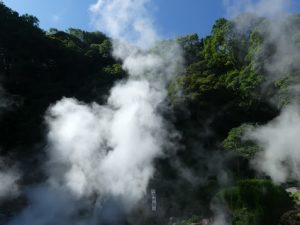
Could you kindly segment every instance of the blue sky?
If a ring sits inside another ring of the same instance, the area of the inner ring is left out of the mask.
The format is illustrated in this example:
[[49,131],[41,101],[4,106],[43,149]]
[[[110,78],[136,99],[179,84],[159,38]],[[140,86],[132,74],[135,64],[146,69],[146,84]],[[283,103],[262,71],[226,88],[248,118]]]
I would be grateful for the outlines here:
[[[222,0],[153,0],[155,7],[153,11],[153,16],[159,32],[163,37],[173,37],[197,32],[202,37],[209,34],[212,25],[217,18],[224,17],[226,16],[226,10],[224,9]],[[89,6],[97,1],[95,0],[13,0],[3,0],[4,3],[11,8],[21,14],[28,13],[37,17],[40,21],[40,27],[46,30],[53,27],[63,30],[65,30],[70,27],[75,27],[90,31],[94,30],[90,22]],[[300,7],[300,0],[294,0],[295,2],[294,11],[299,11]]]
[[[197,32],[201,36],[207,35],[210,31],[213,22],[218,18],[225,15],[222,5],[222,0],[211,0],[207,1],[201,0],[153,0],[155,7],[153,11],[153,16],[160,34],[165,37],[173,37]],[[40,21],[40,27],[47,30],[52,27],[64,30],[70,27],[75,27],[90,31],[94,30],[90,23],[90,15],[88,9],[90,5],[96,2],[96,0],[31,0],[3,0],[4,3],[11,8],[21,14],[28,13],[37,17]]]

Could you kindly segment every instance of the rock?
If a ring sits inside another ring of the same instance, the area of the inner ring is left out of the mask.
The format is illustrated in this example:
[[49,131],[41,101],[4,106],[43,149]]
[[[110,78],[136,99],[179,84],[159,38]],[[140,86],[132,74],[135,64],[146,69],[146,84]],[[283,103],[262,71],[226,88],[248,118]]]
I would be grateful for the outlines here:
[[300,188],[296,187],[291,187],[286,189],[285,189],[288,193],[292,194],[292,195],[298,192],[300,192]]

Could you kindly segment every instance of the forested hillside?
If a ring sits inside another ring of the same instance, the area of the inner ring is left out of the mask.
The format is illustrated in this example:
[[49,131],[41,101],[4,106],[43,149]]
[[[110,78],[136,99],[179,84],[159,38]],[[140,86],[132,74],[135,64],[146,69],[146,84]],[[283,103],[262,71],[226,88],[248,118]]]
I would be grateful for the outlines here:
[[110,52],[111,48],[109,38],[99,32],[90,33],[75,29],[70,28],[67,32],[59,31],[53,29],[48,32],[41,30],[38,26],[38,19],[29,15],[24,15],[20,16],[15,12],[7,8],[1,2],[1,42],[1,75],[2,85],[9,98],[8,103],[11,107],[8,108],[8,113],[2,116],[1,131],[2,129],[1,141],[2,151],[6,152],[7,149],[26,148],[32,149],[34,145],[42,140],[42,117],[49,104],[53,103],[63,97],[76,96],[78,99],[88,101],[101,101],[107,93],[114,81],[125,76],[119,64],[111,57]]
[[[290,179],[285,182],[272,182],[272,176],[257,171],[254,161],[263,150],[261,145],[245,135],[260,126],[268,123],[279,115],[281,109],[292,102],[298,101],[296,92],[291,92],[291,84],[298,84],[300,71],[297,55],[285,55],[289,60],[275,73],[271,73],[268,67],[276,58],[279,51],[278,39],[266,37],[265,32],[272,22],[265,18],[245,13],[234,20],[220,19],[215,22],[209,36],[201,38],[196,34],[179,37],[175,40],[183,49],[185,62],[184,70],[168,84],[167,110],[163,114],[166,120],[177,131],[176,142],[177,150],[168,154],[155,162],[157,168],[149,187],[158,193],[158,212],[154,215],[140,208],[129,216],[136,219],[136,223],[129,219],[127,224],[201,224],[203,220],[225,215],[223,220],[230,220],[233,225],[289,225],[300,224],[299,197],[299,191],[290,196],[284,189],[297,185],[296,179]],[[43,119],[48,107],[64,97],[74,97],[80,101],[88,103],[96,102],[100,104],[106,101],[110,90],[114,84],[127,78],[127,72],[122,68],[122,63],[112,57],[112,40],[101,32],[88,32],[74,28],[62,31],[53,28],[48,31],[41,30],[37,17],[29,15],[19,15],[0,2],[0,130],[0,152],[7,165],[15,165],[26,174],[18,181],[21,187],[38,183],[45,179],[41,161],[45,156],[47,127]],[[289,15],[281,26],[286,42],[293,43],[294,51],[300,51],[300,15]],[[0,199],[0,222],[4,224],[28,203],[23,193],[17,197]],[[240,28],[241,21],[249,21],[246,25]]]

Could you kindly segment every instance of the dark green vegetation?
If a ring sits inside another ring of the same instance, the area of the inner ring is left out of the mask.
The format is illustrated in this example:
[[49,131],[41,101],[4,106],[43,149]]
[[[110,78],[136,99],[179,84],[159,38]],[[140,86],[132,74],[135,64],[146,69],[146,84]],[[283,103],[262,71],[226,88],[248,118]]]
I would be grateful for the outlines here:
[[[199,177],[198,183],[182,185],[180,190],[191,190],[191,199],[198,199],[199,205],[209,208],[211,204],[211,200],[218,191],[226,196],[221,203],[226,209],[234,225],[257,224],[279,224],[280,217],[292,207],[293,203],[282,187],[277,186],[266,180],[259,180],[251,162],[257,153],[262,151],[261,147],[246,138],[246,132],[271,120],[278,115],[281,106],[290,101],[290,95],[287,88],[296,81],[300,70],[292,63],[297,60],[292,56],[284,55],[291,61],[273,74],[265,70],[280,49],[276,38],[265,40],[268,27],[271,23],[268,19],[246,14],[239,17],[234,21],[220,19],[215,22],[210,36],[201,39],[195,34],[182,37],[177,39],[185,51],[186,65],[185,73],[172,82],[169,87],[170,97],[175,108],[177,129],[181,131],[183,149],[178,152],[183,168],[188,168]],[[291,45],[300,50],[298,39],[300,32],[300,15],[292,15],[286,18],[282,31]],[[188,205],[195,201],[181,197],[185,200],[180,206]],[[239,21],[248,22],[241,30],[238,26]],[[174,195],[180,197],[180,193]]]
[[292,202],[289,197],[287,192],[280,187],[276,186],[267,180],[257,180],[243,180],[239,182],[236,186],[226,189],[217,194],[215,201],[223,202],[228,206],[228,210],[232,213],[232,220],[233,224],[242,225],[246,225],[255,224],[259,225],[270,224],[277,224],[283,214],[288,209],[292,207]]
[[38,19],[32,16],[26,15],[21,16],[7,8],[1,2],[0,7],[0,75],[3,87],[10,96],[13,103],[12,107],[9,112],[4,114],[1,119],[1,131],[0,140],[2,151],[6,152],[12,149],[22,148],[22,152],[16,152],[22,154],[27,149],[33,149],[34,144],[41,142],[43,133],[43,114],[50,104],[64,97],[70,97],[74,96],[81,100],[88,101],[102,101],[110,88],[115,81],[125,76],[119,64],[110,55],[111,46],[109,38],[99,32],[90,33],[75,29],[70,29],[66,32],[59,31],[52,29],[47,34],[38,27]]
[[[268,23],[267,19],[252,16],[251,23],[244,31],[237,30],[233,21],[219,19],[214,25],[210,36],[201,39],[195,34],[176,39],[184,49],[186,64],[185,72],[169,84],[170,103],[174,109],[172,115],[166,114],[181,134],[180,145],[177,155],[157,161],[158,172],[151,183],[151,187],[155,187],[160,196],[159,205],[165,209],[162,217],[167,218],[173,215],[180,215],[190,223],[196,222],[200,217],[211,217],[210,205],[213,199],[228,209],[234,225],[279,225],[280,217],[292,209],[292,201],[282,188],[264,179],[258,180],[250,164],[251,160],[261,149],[253,143],[243,138],[245,130],[257,124],[266,123],[278,115],[278,109],[265,100],[267,96],[276,95],[283,97],[282,102],[287,101],[284,89],[299,71],[295,70],[287,74],[285,79],[275,80],[263,94],[259,89],[265,80],[264,64],[277,50],[271,47],[268,49],[262,48],[263,38],[262,30]],[[0,94],[7,97],[7,105],[0,118],[1,133],[0,137],[1,155],[9,156],[13,159],[22,159],[20,167],[31,174],[22,181],[25,185],[41,179],[38,169],[38,160],[43,154],[45,127],[43,123],[43,116],[49,105],[64,97],[73,97],[86,102],[103,102],[113,84],[120,79],[126,79],[126,73],[122,71],[120,63],[111,57],[111,40],[100,32],[87,32],[72,28],[65,32],[54,29],[45,32],[39,28],[37,18],[27,15],[20,16],[0,3],[0,79],[5,92],[0,89]],[[287,32],[300,32],[300,17],[294,14],[287,23]],[[288,29],[291,23],[294,29]],[[30,172],[35,168],[35,173]]]
[[243,124],[239,127],[231,129],[229,133],[228,132],[228,137],[224,140],[223,145],[223,146],[225,150],[234,152],[237,155],[241,157],[246,159],[250,159],[252,158],[261,150],[258,145],[249,140],[246,140],[245,136],[246,134],[245,133],[253,128],[253,126],[247,124]]

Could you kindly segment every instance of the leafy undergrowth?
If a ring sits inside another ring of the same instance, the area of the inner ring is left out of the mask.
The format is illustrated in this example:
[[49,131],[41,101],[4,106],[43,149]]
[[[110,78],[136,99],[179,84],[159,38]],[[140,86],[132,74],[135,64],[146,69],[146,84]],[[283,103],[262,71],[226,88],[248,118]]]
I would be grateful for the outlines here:
[[220,204],[226,205],[232,215],[232,224],[235,225],[267,225],[277,225],[280,220],[281,216],[286,212],[293,207],[293,202],[286,191],[281,187],[274,184],[268,180],[263,180],[253,179],[251,180],[244,180],[240,181],[237,185],[226,189],[222,191],[216,195],[216,201]]

